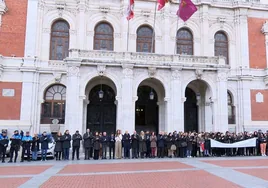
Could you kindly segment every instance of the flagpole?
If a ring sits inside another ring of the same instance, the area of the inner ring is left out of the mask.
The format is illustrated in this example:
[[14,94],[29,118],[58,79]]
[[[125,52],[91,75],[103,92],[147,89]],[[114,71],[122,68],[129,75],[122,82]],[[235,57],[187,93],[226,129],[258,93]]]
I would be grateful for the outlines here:
[[[178,30],[179,20],[180,19],[178,15],[177,20],[176,26],[175,39],[174,51],[174,55],[176,55],[177,51],[177,34]],[[180,0],[179,1],[179,9],[180,7]],[[178,11],[179,11],[179,10],[178,9]]]
[[158,1],[156,1],[155,5],[154,18],[153,31],[152,42],[151,49],[151,53],[153,53],[154,45],[155,31],[156,17],[156,13]]
[[128,19],[128,23],[127,36],[127,51],[128,53],[129,45],[129,21]]

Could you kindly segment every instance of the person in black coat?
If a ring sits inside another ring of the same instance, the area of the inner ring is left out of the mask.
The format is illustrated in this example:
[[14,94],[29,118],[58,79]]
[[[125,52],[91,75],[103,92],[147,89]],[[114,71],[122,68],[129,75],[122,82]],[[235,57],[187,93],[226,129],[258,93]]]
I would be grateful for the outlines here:
[[127,159],[125,158],[130,158],[130,153],[131,143],[130,145],[131,138],[130,133],[129,135],[128,131],[126,131],[125,134],[124,134],[122,139],[124,147],[124,158]]
[[72,155],[72,160],[74,160],[75,152],[76,154],[77,160],[80,160],[79,155],[80,145],[81,139],[82,141],[82,136],[80,135],[78,129],[75,134],[73,134],[72,138],[73,142],[72,144],[73,148]]
[[102,149],[102,159],[106,159],[107,153],[107,149],[109,141],[109,139],[106,132],[103,132],[103,136],[101,137]]
[[110,137],[109,138],[109,156],[110,160],[112,155],[113,155],[113,160],[115,157],[115,137],[113,133],[112,133]]
[[101,142],[100,137],[97,131],[95,134],[95,136],[93,140],[94,146],[93,145],[94,151],[94,160],[98,160],[99,158],[99,154],[100,146]]
[[40,148],[39,147],[40,140],[37,134],[35,134],[32,140],[32,144],[31,148],[32,154],[32,160],[35,161],[37,160],[37,152],[38,152]]
[[0,152],[2,155],[2,163],[5,163],[6,149],[8,145],[9,141],[7,134],[7,133],[6,131],[2,131],[2,134],[0,136]]
[[63,149],[63,138],[61,132],[58,132],[57,136],[55,138],[55,142],[56,142],[54,150],[56,156],[56,160],[61,160],[62,153]]
[[146,139],[146,145],[147,149],[146,154],[146,158],[151,158],[151,146],[150,142],[151,144],[150,139],[150,133],[148,130],[145,135]]
[[42,161],[46,161],[47,151],[49,147],[50,138],[48,137],[46,132],[43,132],[43,133],[40,139],[41,145],[41,159]]
[[85,160],[90,160],[88,159],[92,158],[93,148],[93,136],[91,132],[90,133],[90,129],[87,129],[86,133],[83,136],[84,144],[85,156]]
[[71,140],[71,135],[69,134],[69,130],[66,130],[63,136],[63,144],[62,144],[64,156],[64,160],[69,160],[69,151],[71,147],[71,142],[70,144]]
[[131,136],[131,144],[132,152],[132,156],[133,160],[135,157],[137,160],[138,156],[138,150],[139,140],[139,136],[136,132],[135,130],[134,132]]
[[157,138],[157,143],[158,151],[157,149],[158,157],[159,158],[164,158],[164,147],[165,141],[164,137],[163,132],[160,132],[160,133]]

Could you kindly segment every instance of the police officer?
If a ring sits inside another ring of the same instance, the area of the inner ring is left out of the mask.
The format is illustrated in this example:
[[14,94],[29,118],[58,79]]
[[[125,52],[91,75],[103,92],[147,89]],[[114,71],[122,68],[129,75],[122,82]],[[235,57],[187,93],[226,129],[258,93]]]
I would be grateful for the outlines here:
[[1,135],[0,136],[0,153],[2,153],[2,163],[5,163],[6,149],[8,145],[9,141],[7,134],[8,133],[4,130],[3,130]]
[[15,164],[18,156],[18,152],[20,148],[21,142],[21,136],[18,131],[17,129],[15,132],[14,130],[14,135],[12,135],[11,139],[10,137],[11,143],[10,154],[10,158],[9,163],[12,163],[13,161],[14,152],[15,154],[14,162]]
[[72,160],[74,160],[75,152],[76,154],[77,160],[80,160],[79,157],[80,141],[81,143],[82,138],[81,134],[80,136],[78,129],[75,134],[72,135],[72,141],[73,139],[72,148]]
[[31,146],[33,139],[31,135],[30,137],[29,131],[27,131],[25,136],[22,137],[22,149],[21,162],[25,162],[24,161],[25,152],[27,155],[27,161],[30,162],[30,152]]

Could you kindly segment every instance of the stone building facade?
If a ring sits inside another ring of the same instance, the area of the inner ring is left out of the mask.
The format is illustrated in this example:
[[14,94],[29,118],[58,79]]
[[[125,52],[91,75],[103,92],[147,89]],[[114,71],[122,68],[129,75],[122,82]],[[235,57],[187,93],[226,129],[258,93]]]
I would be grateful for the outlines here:
[[6,0],[0,2],[0,15],[1,19],[0,34],[0,110],[0,128],[5,128],[11,132],[16,129],[28,130],[32,132],[55,131],[68,129],[73,133],[77,130],[84,133],[87,128],[97,131],[113,132],[118,129],[131,131],[135,130],[166,131],[236,131],[268,130],[268,4],[258,0],[193,0],[199,10],[186,22],[177,19],[176,13],[178,6],[177,1],[173,0],[155,14],[156,0],[135,0],[135,17],[128,22],[125,15],[129,0],[21,0],[17,2]]

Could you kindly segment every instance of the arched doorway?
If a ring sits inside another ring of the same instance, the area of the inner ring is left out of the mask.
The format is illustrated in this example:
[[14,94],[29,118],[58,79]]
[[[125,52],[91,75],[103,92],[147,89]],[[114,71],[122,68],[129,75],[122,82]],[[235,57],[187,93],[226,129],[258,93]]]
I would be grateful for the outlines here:
[[89,98],[89,103],[87,107],[87,128],[88,128],[93,132],[107,132],[107,134],[114,133],[115,133],[116,127],[116,112],[115,97],[115,93],[113,89],[109,86],[105,84],[100,84],[95,86],[90,90],[88,100]]
[[212,97],[212,92],[211,88],[208,84],[208,83],[203,80],[197,79],[199,80],[194,80],[190,82],[187,86],[185,90],[185,96],[186,100],[184,104],[184,130],[187,132],[191,131],[191,132],[195,131],[198,132],[205,131],[209,132],[212,131],[213,121]]
[[198,110],[197,101],[197,97],[194,91],[191,89],[187,87],[185,93],[186,100],[184,104],[184,128],[185,132],[194,131],[198,132]]
[[135,128],[137,132],[144,131],[157,132],[158,134],[158,120],[159,122],[158,115],[158,108],[157,101],[158,99],[157,94],[154,89],[148,86],[140,86],[138,89],[138,100],[136,101],[135,110]]

